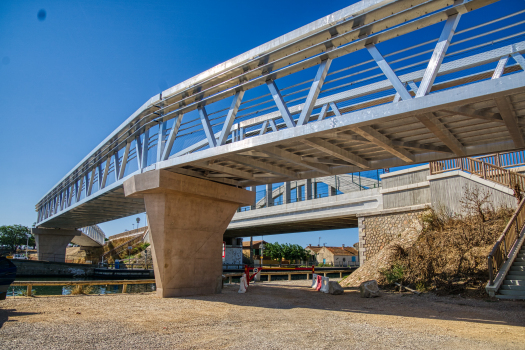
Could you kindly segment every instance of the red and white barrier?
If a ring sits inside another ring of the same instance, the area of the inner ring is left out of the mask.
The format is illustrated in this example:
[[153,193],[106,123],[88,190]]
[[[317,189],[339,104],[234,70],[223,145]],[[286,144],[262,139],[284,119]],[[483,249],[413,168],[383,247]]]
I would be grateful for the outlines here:
[[311,287],[312,289],[316,289],[317,285],[317,276],[318,276],[317,274],[313,274],[312,277],[312,283]]
[[329,278],[327,277],[321,277],[322,283],[322,287],[321,285],[320,291],[325,293],[329,293]]

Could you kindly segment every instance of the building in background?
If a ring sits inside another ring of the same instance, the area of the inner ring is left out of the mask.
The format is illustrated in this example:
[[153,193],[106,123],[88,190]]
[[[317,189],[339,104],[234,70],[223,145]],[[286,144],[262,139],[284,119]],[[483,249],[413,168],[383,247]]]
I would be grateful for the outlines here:
[[347,247],[343,244],[342,246],[338,247],[316,246],[309,246],[305,248],[312,256],[313,262],[318,264],[322,264],[334,266],[339,266],[343,267],[348,266],[359,266],[358,252],[355,248],[351,247]]

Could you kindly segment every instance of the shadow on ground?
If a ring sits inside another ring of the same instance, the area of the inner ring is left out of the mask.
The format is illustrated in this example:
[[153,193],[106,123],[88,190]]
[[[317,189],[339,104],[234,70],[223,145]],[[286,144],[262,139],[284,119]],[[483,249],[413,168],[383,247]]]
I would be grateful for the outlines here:
[[5,322],[16,322],[16,320],[9,320],[10,317],[25,316],[38,314],[39,313],[23,312],[17,312],[16,309],[6,309],[0,308],[0,329],[2,328]]
[[525,327],[525,301],[504,301],[489,299],[484,300],[468,299],[457,296],[439,296],[429,293],[418,295],[402,293],[383,292],[380,298],[361,298],[359,291],[355,288],[345,288],[344,295],[331,295],[315,291],[307,286],[276,284],[270,282],[249,287],[248,293],[238,294],[239,285],[225,285],[222,294],[188,297],[183,299],[187,299],[227,303],[233,305],[280,309],[302,308],[364,314],[373,314],[415,318],[425,318],[429,319],[518,326]]

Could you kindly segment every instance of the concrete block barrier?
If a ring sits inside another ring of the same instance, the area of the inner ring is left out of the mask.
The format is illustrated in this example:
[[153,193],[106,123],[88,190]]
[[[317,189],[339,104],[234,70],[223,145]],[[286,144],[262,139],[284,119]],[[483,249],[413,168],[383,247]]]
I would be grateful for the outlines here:
[[320,291],[324,293],[329,293],[329,278],[327,277],[321,277],[322,283],[322,287],[321,285]]

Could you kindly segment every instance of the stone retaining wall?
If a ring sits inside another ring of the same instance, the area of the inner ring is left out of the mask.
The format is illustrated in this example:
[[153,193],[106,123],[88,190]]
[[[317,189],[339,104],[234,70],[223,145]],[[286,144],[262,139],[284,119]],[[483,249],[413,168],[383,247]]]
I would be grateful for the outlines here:
[[396,210],[386,211],[380,214],[362,216],[358,218],[359,238],[360,243],[359,250],[361,266],[367,259],[371,258],[375,255],[389,243],[393,240],[399,238],[402,233],[418,222],[421,214],[428,209],[424,206],[418,206],[417,208],[411,207],[405,209],[401,208]]

